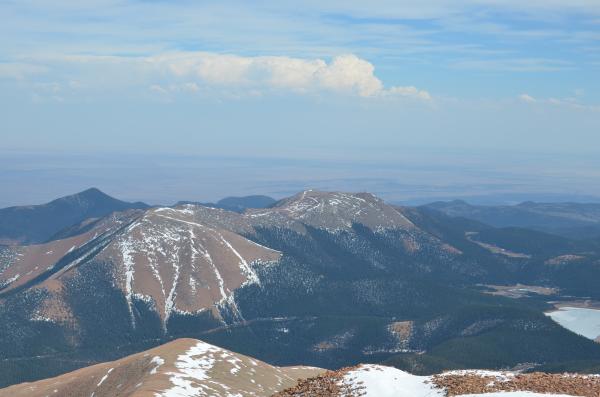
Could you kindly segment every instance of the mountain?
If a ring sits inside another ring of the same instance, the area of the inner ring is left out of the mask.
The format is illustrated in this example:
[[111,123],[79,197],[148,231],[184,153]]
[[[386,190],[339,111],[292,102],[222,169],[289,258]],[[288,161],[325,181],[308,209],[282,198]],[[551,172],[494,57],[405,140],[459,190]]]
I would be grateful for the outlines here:
[[[258,282],[255,272],[248,264],[277,261],[281,253],[258,245],[236,234],[209,223],[196,223],[189,208],[178,210],[167,208],[159,208],[141,212],[131,211],[117,214],[98,223],[83,234],[39,245],[30,245],[14,249],[15,260],[3,270],[0,286],[0,298],[26,288],[40,288],[50,291],[62,291],[86,261],[93,260],[99,267],[103,265],[111,273],[111,280],[126,300],[133,328],[136,326],[135,302],[149,302],[165,328],[172,313],[193,313],[214,309],[214,317],[220,317],[218,305],[227,305],[232,291],[247,283]],[[38,314],[52,319],[52,307]],[[60,293],[55,298],[48,296],[49,300],[62,299]]]
[[295,385],[299,379],[316,375],[324,371],[317,368],[305,367],[275,367],[249,357],[234,353],[194,339],[179,339],[161,346],[111,362],[94,365],[54,378],[31,383],[21,384],[0,390],[0,397],[15,397],[76,396],[112,397],[159,396],[211,396],[215,397],[242,396],[269,396],[277,392]]
[[270,197],[261,195],[250,195],[252,196],[234,197],[227,197],[220,200],[216,203],[203,203],[187,201],[180,201],[174,206],[178,206],[187,204],[200,205],[215,208],[225,209],[226,210],[241,213],[248,209],[255,208],[267,208],[276,203],[276,200]]
[[88,219],[92,222],[95,219],[103,217],[113,212],[131,209],[141,209],[148,208],[148,205],[139,202],[135,203],[130,203],[118,200],[107,195],[95,188],[91,188],[80,193],[60,198],[43,205],[21,206],[0,209],[0,244],[29,244],[46,242],[63,229]]
[[247,356],[241,355],[195,339],[179,339],[164,345],[114,361],[88,367],[54,378],[16,385],[0,390],[0,397],[43,397],[51,395],[107,397],[166,396],[193,397],[210,396],[215,397],[248,396],[299,397],[303,396],[340,397],[363,396],[390,397],[481,396],[492,396],[496,393],[510,392],[512,396],[534,397],[574,395],[596,397],[600,391],[600,378],[571,374],[524,373],[507,371],[497,372],[474,370],[452,371],[429,376],[417,376],[388,366],[364,364],[332,371],[311,367],[276,367]]
[[240,213],[193,204],[117,212],[90,223],[86,221],[68,228],[57,240],[24,246],[12,246],[0,248],[0,376],[0,385],[4,386],[61,374],[93,363],[114,360],[181,337],[192,337],[281,366],[302,364],[333,369],[365,362],[385,362],[401,368],[429,374],[441,369],[468,368],[510,368],[526,362],[536,366],[591,368],[600,362],[600,345],[566,330],[542,313],[550,307],[542,298],[513,299],[497,294],[490,285],[529,284],[575,296],[599,298],[600,257],[596,251],[567,246],[563,250],[512,255],[501,245],[511,241],[487,233],[492,227],[478,222],[451,217],[432,209],[395,207],[368,193],[304,191],[265,208],[249,209]]
[[516,227],[532,229],[573,238],[585,238],[600,237],[600,204],[590,203],[546,203],[526,202],[511,206],[492,206],[472,205],[460,200],[446,202],[434,202],[425,206],[432,208],[454,217],[462,217],[478,221],[496,227]]

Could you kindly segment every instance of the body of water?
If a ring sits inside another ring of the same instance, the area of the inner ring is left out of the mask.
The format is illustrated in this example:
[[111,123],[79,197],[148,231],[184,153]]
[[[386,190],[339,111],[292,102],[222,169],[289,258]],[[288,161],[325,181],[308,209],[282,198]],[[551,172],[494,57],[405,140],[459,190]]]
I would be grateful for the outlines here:
[[569,307],[563,307],[555,311],[547,313],[552,319],[564,327],[589,339],[597,339],[600,335],[600,310],[596,309]]

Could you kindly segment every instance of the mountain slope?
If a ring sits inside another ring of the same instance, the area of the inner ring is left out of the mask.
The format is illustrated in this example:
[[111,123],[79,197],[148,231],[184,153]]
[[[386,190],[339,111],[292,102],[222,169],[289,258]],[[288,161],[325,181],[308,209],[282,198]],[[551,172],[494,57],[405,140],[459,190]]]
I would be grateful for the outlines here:
[[405,208],[401,210],[420,228],[432,234],[463,252],[464,257],[482,264],[488,263],[508,276],[505,280],[498,278],[501,284],[519,283],[559,288],[564,295],[587,296],[600,300],[600,242],[591,240],[573,240],[553,234],[515,227],[496,228],[476,221],[460,217],[453,217],[426,206],[422,207]]
[[149,207],[143,203],[130,203],[118,200],[107,195],[94,187],[77,194],[60,198],[43,205],[23,206],[0,209],[0,243],[12,243],[27,244],[44,242],[63,229],[89,218],[100,218],[116,211],[123,211],[129,209],[143,209]]
[[451,202],[439,202],[431,203],[425,206],[434,209],[454,217],[462,217],[478,221],[496,227],[515,227],[528,228],[550,233],[558,234],[567,237],[582,239],[594,237],[600,237],[600,204],[590,203],[544,203],[526,202],[516,205],[485,206],[481,205],[472,205],[459,199]]
[[0,390],[0,397],[44,397],[50,395],[75,397],[80,396],[109,397],[120,396],[134,397],[151,396],[162,397],[209,396],[213,397],[246,396],[270,396],[276,392],[295,385],[298,379],[316,375],[324,371],[317,368],[303,367],[279,368],[265,363],[194,339],[178,339],[165,345],[112,362],[99,364],[54,378],[31,383],[25,383]]

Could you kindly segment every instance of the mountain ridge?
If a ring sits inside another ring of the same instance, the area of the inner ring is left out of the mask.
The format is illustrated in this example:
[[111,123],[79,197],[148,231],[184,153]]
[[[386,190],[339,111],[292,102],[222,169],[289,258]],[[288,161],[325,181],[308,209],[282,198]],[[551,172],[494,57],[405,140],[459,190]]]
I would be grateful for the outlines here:
[[584,239],[594,237],[600,237],[600,203],[584,203],[566,202],[550,203],[527,201],[514,205],[474,205],[462,200],[455,200],[446,202],[441,201],[427,204],[423,206],[437,210],[454,217],[462,217],[482,222],[495,227],[518,227],[527,228],[571,238]]

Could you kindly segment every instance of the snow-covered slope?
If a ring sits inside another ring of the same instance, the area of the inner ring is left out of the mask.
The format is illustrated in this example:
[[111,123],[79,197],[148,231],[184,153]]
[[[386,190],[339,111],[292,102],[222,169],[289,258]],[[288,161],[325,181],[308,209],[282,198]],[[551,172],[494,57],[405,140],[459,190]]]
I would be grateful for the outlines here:
[[446,394],[434,385],[429,377],[416,376],[394,368],[376,365],[362,365],[357,368],[347,372],[340,382],[348,388],[355,391],[357,395],[362,395],[370,397],[441,397]]
[[147,212],[144,216],[134,222],[99,254],[95,260],[114,262],[117,279],[131,309],[134,298],[152,302],[162,320],[166,322],[173,311],[192,313],[208,309],[214,310],[214,315],[219,316],[215,305],[226,304],[236,289],[245,284],[260,282],[252,266],[278,261],[280,253],[262,246],[226,229],[208,226],[204,223],[186,220],[171,209],[156,209]]
[[[567,397],[571,395],[552,393],[537,393],[527,390],[510,390],[511,386],[506,388],[509,390],[485,393],[458,393],[444,389],[433,377],[417,376],[394,368],[376,365],[363,365],[346,373],[341,383],[356,391],[356,396],[373,397],[443,397],[447,396],[484,397]],[[439,375],[438,377],[445,378],[459,376],[464,373],[480,379],[495,379],[489,381],[490,391],[492,383],[500,384],[514,377],[515,373],[505,373],[485,371],[464,371],[460,372],[451,372]],[[466,382],[462,386],[464,390],[469,390],[469,386]]]
[[73,236],[40,244],[21,246],[9,246],[5,248],[4,255],[0,255],[0,295],[4,294],[29,284],[34,284],[37,279],[39,283],[50,278],[55,278],[59,275],[73,268],[86,259],[94,255],[105,246],[126,226],[142,215],[142,211],[133,210],[112,214],[93,224],[92,228]]
[[296,384],[297,379],[317,375],[324,370],[308,367],[275,367],[249,357],[231,352],[198,340],[190,339],[178,339],[165,345],[112,362],[100,364],[85,368],[54,378],[31,383],[24,383],[0,390],[0,397],[41,397],[50,396],[73,397],[112,397],[116,396],[129,397],[216,397],[269,396],[276,392]]
[[281,201],[271,208],[250,210],[245,214],[252,219],[253,224],[271,224],[291,226],[295,223],[302,223],[313,227],[331,230],[346,230],[351,228],[353,223],[358,223],[373,229],[395,228],[408,229],[415,227],[412,223],[398,211],[370,193],[355,193],[325,192],[308,190]]

